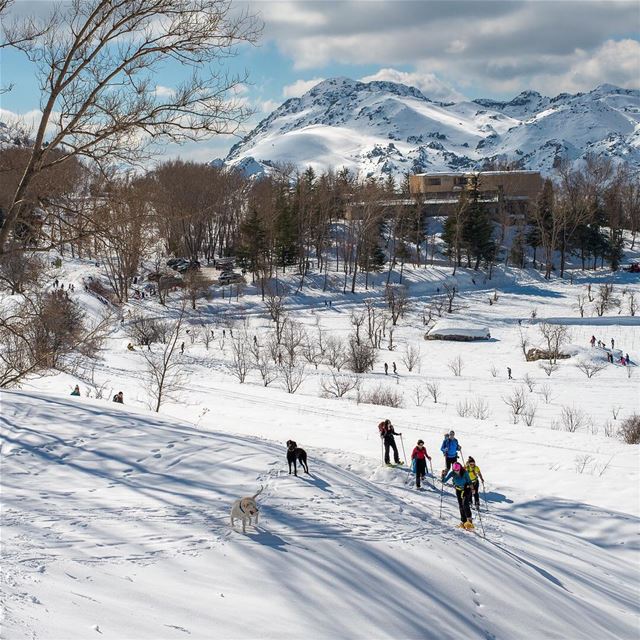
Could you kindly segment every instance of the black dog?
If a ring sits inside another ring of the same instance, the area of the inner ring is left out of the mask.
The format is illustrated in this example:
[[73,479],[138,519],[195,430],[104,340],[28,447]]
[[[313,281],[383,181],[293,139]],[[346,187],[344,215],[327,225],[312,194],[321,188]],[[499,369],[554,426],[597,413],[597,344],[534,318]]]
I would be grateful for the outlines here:
[[292,440],[286,441],[287,447],[287,460],[289,467],[289,474],[291,474],[291,468],[293,463],[294,475],[297,475],[297,462],[300,462],[306,474],[309,474],[307,462],[307,454],[305,450],[298,447],[296,442]]

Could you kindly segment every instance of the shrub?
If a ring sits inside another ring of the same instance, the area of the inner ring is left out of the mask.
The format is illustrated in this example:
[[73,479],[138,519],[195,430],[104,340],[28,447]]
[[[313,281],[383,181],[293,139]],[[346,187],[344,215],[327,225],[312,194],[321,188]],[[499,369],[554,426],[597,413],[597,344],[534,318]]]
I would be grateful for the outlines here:
[[377,405],[387,406],[395,408],[401,408],[404,403],[402,393],[391,388],[378,385],[377,387],[371,390],[364,390],[358,391],[358,403],[372,404]]
[[618,434],[621,439],[628,444],[640,444],[640,415],[634,414],[625,419],[622,423],[618,431]]

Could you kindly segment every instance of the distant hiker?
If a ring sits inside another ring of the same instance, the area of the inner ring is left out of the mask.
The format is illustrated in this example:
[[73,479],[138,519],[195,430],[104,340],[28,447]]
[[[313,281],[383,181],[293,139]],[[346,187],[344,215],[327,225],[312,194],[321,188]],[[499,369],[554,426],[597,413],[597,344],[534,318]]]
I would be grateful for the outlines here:
[[625,353],[625,357],[624,355],[627,365],[630,364],[630,359],[628,353]]
[[223,341],[226,337],[226,331],[227,330],[223,329]]
[[393,372],[395,374],[397,374],[397,367],[395,362],[392,362]]
[[480,510],[479,489],[479,484],[481,480],[484,486],[484,480],[479,467],[476,465],[473,457],[469,456],[467,462],[466,469],[472,483],[472,492],[476,508],[476,509]]
[[603,346],[602,341],[600,340],[597,341],[597,346],[600,348],[604,347]]
[[253,337],[253,341],[254,345],[257,345],[258,344],[257,337],[255,334]]
[[596,342],[596,340],[595,336],[592,335],[591,339],[590,340],[591,347],[593,348]]
[[394,455],[394,460],[395,464],[401,464],[397,447],[395,441],[394,435],[400,436],[403,434],[395,432],[394,428],[389,419],[386,419],[378,425],[379,432],[384,444],[384,461],[386,465],[390,464],[390,448],[393,449]]
[[418,489],[421,487],[421,480],[425,478],[427,466],[426,461],[431,459],[427,452],[426,448],[424,446],[424,441],[420,438],[411,455],[412,460],[415,461],[416,485]]
[[510,367],[507,367],[508,379],[513,379],[512,376],[512,371]]
[[57,288],[58,288],[59,284],[59,280],[56,278],[54,281],[54,287]]
[[612,337],[611,342],[611,349],[613,350],[615,347],[615,341]]
[[444,470],[442,473],[442,484],[446,483],[451,478],[455,489],[460,511],[461,524],[459,526],[466,529],[474,529],[472,518],[471,506],[472,490],[472,483],[469,474],[466,470],[460,463],[456,462],[446,476]]
[[184,354],[184,350],[185,346],[184,340],[181,344],[181,354]]
[[123,397],[123,393],[124,392],[120,391],[118,393],[114,395],[113,400],[113,402],[124,404]]
[[79,396],[81,395],[79,387],[79,385],[75,385],[75,386],[71,394],[71,396]]
[[329,307],[332,308],[332,302],[333,301],[329,300]]
[[64,290],[64,283],[61,283],[60,286],[60,290]]
[[455,432],[453,430],[446,434],[445,435],[440,449],[445,458],[446,469],[443,473],[449,471],[452,464],[456,463],[458,456],[458,452],[461,448],[455,436]]
[[621,356],[620,360],[620,364],[623,366],[626,366],[626,360],[624,356]]
[[385,361],[384,365],[384,369],[385,375],[388,375],[388,365]]

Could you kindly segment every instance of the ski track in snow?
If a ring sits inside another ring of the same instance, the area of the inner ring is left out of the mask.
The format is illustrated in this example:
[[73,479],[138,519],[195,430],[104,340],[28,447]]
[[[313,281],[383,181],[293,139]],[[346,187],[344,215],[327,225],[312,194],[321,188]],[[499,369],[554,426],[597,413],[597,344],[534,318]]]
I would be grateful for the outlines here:
[[[151,414],[33,393],[2,393],[3,459],[3,597],[7,638],[87,637],[92,628],[106,638],[209,636],[212,623],[223,637],[296,638],[301,624],[310,624],[314,637],[497,638],[564,637],[631,638],[638,617],[638,518],[563,500],[542,499],[506,505],[491,501],[482,516],[486,540],[479,524],[474,534],[456,529],[457,506],[449,488],[444,498],[443,520],[438,518],[440,491],[429,486],[419,494],[407,484],[407,470],[372,466],[367,458],[329,449],[314,449],[309,461],[311,475],[289,476],[282,446],[263,438],[207,432]],[[249,527],[245,536],[228,526],[229,504],[237,497],[253,493],[262,484],[260,527]],[[254,606],[259,630],[253,636],[243,620],[244,608]],[[243,583],[266,589],[271,597],[244,596]],[[162,591],[147,602],[140,598],[162,576]],[[189,594],[189,605],[180,601],[182,588]],[[236,594],[228,609],[219,604]],[[136,602],[136,607],[122,609],[121,602]],[[59,611],[55,619],[41,613]]]

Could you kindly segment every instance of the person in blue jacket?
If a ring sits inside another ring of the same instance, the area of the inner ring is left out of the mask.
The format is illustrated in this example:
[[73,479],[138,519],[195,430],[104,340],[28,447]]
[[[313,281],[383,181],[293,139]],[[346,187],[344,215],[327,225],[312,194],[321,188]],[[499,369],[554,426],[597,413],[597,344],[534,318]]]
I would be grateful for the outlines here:
[[445,471],[442,472],[442,484],[446,483],[450,478],[455,489],[460,511],[461,523],[459,526],[466,529],[474,529],[471,506],[472,496],[472,482],[468,472],[460,463],[454,462],[451,469],[447,475]]
[[445,434],[441,447],[441,451],[445,457],[446,469],[447,473],[450,469],[452,464],[458,460],[458,453],[461,449],[457,439],[455,437],[455,433],[452,429],[448,434]]

